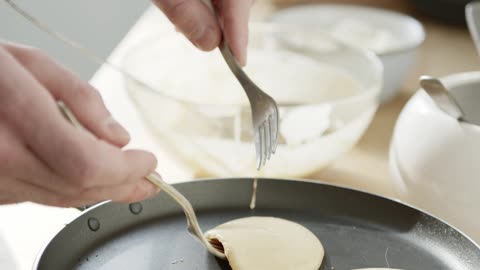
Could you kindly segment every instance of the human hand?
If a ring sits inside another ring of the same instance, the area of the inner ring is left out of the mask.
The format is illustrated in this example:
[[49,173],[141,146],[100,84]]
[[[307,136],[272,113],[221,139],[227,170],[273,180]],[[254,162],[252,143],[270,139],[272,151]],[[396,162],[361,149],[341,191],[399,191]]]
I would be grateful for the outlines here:
[[248,40],[248,22],[250,10],[254,0],[211,0],[219,16],[219,20],[215,15],[202,0],[152,0],[166,15],[170,20],[194,45],[203,50],[212,50],[218,46],[222,38],[221,26],[223,27],[224,37],[233,53],[242,67],[246,62],[246,51]]
[[[129,134],[111,116],[105,107],[98,91],[55,62],[39,50],[0,41],[0,204],[28,201],[54,206],[67,207],[80,206],[106,200],[129,202],[142,200],[157,193],[158,189],[144,178],[156,168],[156,158],[150,153],[137,150],[121,150],[129,142]],[[89,131],[76,128],[63,118],[57,107],[57,100],[63,101],[72,111],[78,119]]]

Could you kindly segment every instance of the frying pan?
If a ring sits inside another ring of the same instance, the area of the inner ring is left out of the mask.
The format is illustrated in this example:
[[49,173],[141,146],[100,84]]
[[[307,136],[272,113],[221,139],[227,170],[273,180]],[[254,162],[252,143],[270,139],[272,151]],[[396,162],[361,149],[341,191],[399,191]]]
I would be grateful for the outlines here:
[[[257,204],[254,210],[249,209],[253,178],[229,179],[206,180],[177,184],[178,190],[191,200],[198,213],[200,224],[205,231],[229,220],[247,216],[274,216],[288,219],[304,225],[318,237],[325,247],[326,256],[320,270],[347,270],[371,267],[388,267],[409,270],[478,270],[480,265],[480,247],[457,230],[437,219],[416,209],[391,200],[363,192],[317,182],[270,179],[258,179]],[[63,228],[46,246],[39,254],[33,268],[43,270],[70,269],[173,269],[178,270],[229,269],[228,262],[215,259],[186,231],[186,221],[180,207],[165,194],[161,193],[155,197],[137,204],[104,203],[87,209],[77,218]]]

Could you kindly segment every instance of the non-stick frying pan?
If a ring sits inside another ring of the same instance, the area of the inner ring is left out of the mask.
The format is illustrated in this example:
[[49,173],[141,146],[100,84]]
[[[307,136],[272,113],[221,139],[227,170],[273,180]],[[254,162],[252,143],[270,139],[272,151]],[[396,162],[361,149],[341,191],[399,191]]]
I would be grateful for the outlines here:
[[[204,180],[175,185],[192,203],[198,212],[200,225],[206,230],[232,219],[248,216],[274,216],[288,219],[304,225],[317,235],[325,247],[326,255],[321,270],[346,270],[370,267],[388,267],[409,270],[475,270],[480,269],[480,248],[463,234],[441,221],[420,211],[397,202],[363,192],[316,182],[268,179],[259,179],[257,194],[257,207],[253,210],[249,209],[252,191],[252,179],[224,179],[220,180]],[[50,270],[63,269],[172,269],[179,270],[230,269],[227,262],[214,259],[186,230],[186,221],[179,206],[165,194],[161,193],[154,198],[137,204],[104,203],[87,210],[60,231],[39,254],[33,269]]]

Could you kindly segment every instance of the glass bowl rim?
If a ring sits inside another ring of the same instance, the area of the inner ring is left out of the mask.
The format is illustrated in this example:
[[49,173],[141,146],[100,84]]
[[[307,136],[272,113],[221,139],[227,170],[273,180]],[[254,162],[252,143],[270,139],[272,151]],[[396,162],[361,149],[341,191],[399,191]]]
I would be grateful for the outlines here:
[[[327,38],[336,44],[340,45],[346,50],[353,52],[367,60],[371,66],[374,83],[368,86],[357,94],[336,100],[294,104],[278,103],[278,107],[296,107],[318,105],[337,105],[354,102],[365,98],[372,97],[379,104],[379,96],[381,92],[383,84],[383,78],[384,68],[379,56],[372,51],[365,49],[352,46],[345,43],[337,39],[327,32],[315,28],[315,32]],[[222,104],[202,102],[194,102],[169,95],[166,91],[162,91],[137,78],[128,71],[127,64],[133,54],[154,41],[158,41],[161,36],[165,37],[177,35],[182,35],[174,31],[158,31],[148,35],[135,43],[127,49],[121,60],[122,70],[122,74],[125,80],[130,80],[141,86],[139,89],[132,90],[129,86],[125,86],[127,93],[142,91],[151,93],[188,106],[202,107],[206,106],[219,108],[226,107],[230,108],[234,107],[239,108],[249,107],[249,104]],[[304,28],[297,25],[289,25],[266,22],[249,22],[250,32],[254,32],[269,31],[273,33],[277,32],[294,31],[301,31],[306,32]],[[192,49],[196,49],[192,44]],[[313,31],[309,30],[310,34]]]

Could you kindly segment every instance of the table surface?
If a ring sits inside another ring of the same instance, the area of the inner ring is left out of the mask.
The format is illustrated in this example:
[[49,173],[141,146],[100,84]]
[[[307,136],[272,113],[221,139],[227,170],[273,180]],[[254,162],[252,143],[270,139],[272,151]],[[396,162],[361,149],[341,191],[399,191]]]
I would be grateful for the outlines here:
[[[309,177],[315,179],[356,188],[390,197],[394,196],[391,185],[388,161],[389,144],[396,118],[407,100],[419,88],[417,78],[421,75],[426,74],[438,76],[477,69],[479,58],[466,28],[443,25],[420,16],[427,32],[427,38],[421,49],[419,61],[402,88],[398,97],[380,107],[371,125],[356,147],[324,170]],[[78,210],[47,207],[29,203],[5,206],[0,206],[0,269],[29,269],[37,253],[44,243],[62,227],[79,214]],[[151,150],[157,155],[161,165],[158,169],[166,179],[185,180],[191,179],[194,174],[186,168],[180,166],[163,152],[142,124],[125,92],[121,75],[110,68],[101,67],[91,81],[101,92],[107,106],[116,118],[131,131],[133,139],[129,146]],[[141,18],[112,53],[109,59],[112,63],[119,64],[126,50],[140,39],[164,28],[174,30],[172,26],[159,11],[151,7]],[[362,3],[390,8],[418,16],[400,1],[375,1],[363,0]],[[253,19],[259,19],[276,9],[277,6],[265,1],[257,1],[252,15]],[[282,6],[289,4],[294,0],[275,0],[274,2]]]

